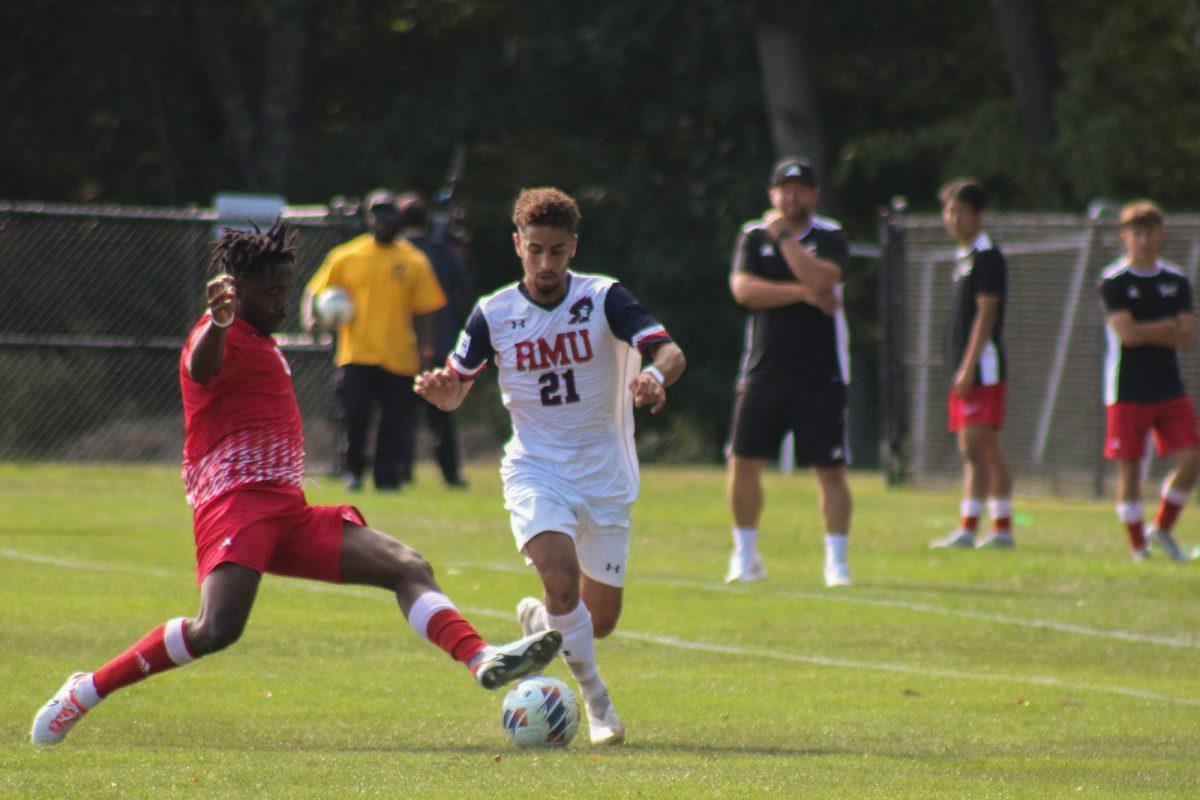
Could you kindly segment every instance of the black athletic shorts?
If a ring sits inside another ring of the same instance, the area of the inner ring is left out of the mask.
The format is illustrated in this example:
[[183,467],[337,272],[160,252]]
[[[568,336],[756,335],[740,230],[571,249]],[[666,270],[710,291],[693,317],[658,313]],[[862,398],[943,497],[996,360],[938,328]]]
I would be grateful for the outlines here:
[[834,466],[848,463],[849,457],[846,435],[846,391],[844,385],[837,383],[821,390],[801,389],[783,386],[741,386],[735,396],[729,451],[733,455],[749,458],[775,459],[779,454],[782,438],[789,429],[794,433],[795,461],[797,465]]

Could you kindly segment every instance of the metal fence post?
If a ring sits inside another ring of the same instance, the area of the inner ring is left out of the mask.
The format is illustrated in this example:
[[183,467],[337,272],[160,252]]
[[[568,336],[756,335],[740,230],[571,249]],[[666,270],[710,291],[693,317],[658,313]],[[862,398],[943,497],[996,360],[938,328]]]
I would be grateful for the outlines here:
[[880,321],[881,462],[889,486],[903,485],[908,477],[908,449],[907,382],[905,358],[906,258],[905,232],[900,217],[905,204],[898,198],[889,209],[884,209],[880,216],[879,236],[882,252],[879,264],[878,287],[878,310]]

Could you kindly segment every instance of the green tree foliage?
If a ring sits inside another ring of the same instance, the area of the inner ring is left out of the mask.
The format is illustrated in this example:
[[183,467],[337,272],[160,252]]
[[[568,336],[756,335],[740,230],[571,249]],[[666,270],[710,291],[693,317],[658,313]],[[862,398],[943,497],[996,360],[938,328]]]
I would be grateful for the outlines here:
[[[517,276],[506,215],[518,187],[552,182],[578,195],[585,215],[579,267],[618,274],[661,316],[689,352],[689,390],[672,398],[682,412],[654,424],[691,426],[715,454],[724,430],[742,323],[727,293],[725,276],[736,228],[765,207],[764,177],[773,158],[755,47],[753,3],[722,0],[678,0],[566,3],[555,0],[350,0],[339,2],[242,0],[20,0],[0,4],[0,109],[0,198],[205,205],[217,190],[272,189],[302,204],[385,184],[430,190],[438,186],[456,143],[465,142],[469,166],[458,191],[473,235],[472,266],[480,290],[489,290]],[[1047,151],[1033,148],[1021,123],[995,23],[985,4],[922,0],[893,4],[800,0],[792,4],[803,35],[834,169],[827,179],[855,239],[873,238],[875,208],[902,193],[917,207],[932,208],[937,184],[956,173],[973,173],[991,184],[1001,207],[1079,208],[1095,196],[1152,195],[1174,206],[1200,206],[1200,128],[1194,94],[1200,75],[1200,17],[1195,0],[1082,0],[1044,5],[1059,70],[1057,143]],[[874,304],[869,271],[851,275],[850,315],[860,344],[869,342]],[[258,172],[245,166],[245,148],[283,165]],[[215,59],[227,57],[237,78],[213,68]],[[229,93],[240,94],[244,115],[231,110]]]

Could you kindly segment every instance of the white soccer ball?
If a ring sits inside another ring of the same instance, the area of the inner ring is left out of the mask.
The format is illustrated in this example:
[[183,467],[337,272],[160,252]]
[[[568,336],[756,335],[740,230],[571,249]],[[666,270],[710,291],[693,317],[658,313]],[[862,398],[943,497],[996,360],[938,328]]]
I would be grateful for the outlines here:
[[544,676],[536,676],[522,681],[507,693],[503,703],[502,723],[507,736],[519,747],[565,747],[574,737],[578,730],[580,718],[580,705],[577,697],[571,688],[561,680]]
[[317,295],[314,305],[314,313],[317,320],[322,327],[328,330],[332,330],[347,324],[354,318],[354,304],[348,292],[338,287],[331,287],[324,290]]

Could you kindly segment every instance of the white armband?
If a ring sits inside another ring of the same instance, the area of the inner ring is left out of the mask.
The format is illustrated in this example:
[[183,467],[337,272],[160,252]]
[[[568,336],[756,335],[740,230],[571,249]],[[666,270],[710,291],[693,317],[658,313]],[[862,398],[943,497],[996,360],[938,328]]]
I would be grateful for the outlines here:
[[648,374],[656,380],[661,386],[665,386],[665,377],[659,369],[653,365],[651,365],[642,369],[642,372]]

